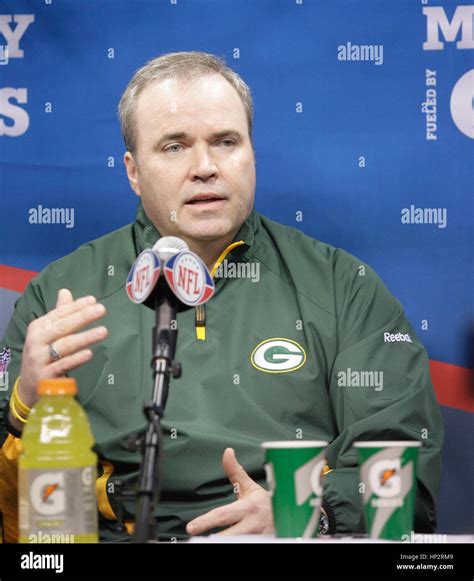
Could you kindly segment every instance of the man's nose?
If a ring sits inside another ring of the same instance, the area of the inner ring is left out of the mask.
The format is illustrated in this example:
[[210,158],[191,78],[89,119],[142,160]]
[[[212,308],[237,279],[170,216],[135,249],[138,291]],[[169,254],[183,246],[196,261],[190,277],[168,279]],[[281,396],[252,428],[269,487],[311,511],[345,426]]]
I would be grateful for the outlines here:
[[207,147],[205,146],[196,148],[192,155],[190,171],[190,176],[193,181],[200,179],[203,180],[207,180],[218,175],[218,169],[214,160]]

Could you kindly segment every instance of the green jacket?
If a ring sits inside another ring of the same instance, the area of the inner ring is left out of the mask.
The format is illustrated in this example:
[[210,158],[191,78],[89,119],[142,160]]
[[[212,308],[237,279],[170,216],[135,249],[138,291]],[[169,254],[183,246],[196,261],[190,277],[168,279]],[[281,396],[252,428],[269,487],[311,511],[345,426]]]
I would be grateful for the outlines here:
[[[206,305],[206,340],[197,339],[194,307],[178,314],[177,360],[183,364],[182,378],[172,379],[163,425],[164,467],[162,496],[157,512],[161,537],[184,537],[187,522],[213,508],[236,500],[231,485],[223,471],[221,460],[225,447],[234,447],[239,461],[251,477],[266,487],[261,442],[271,440],[328,439],[327,461],[332,470],[324,478],[324,497],[334,517],[338,533],[364,531],[356,454],[352,444],[356,440],[380,440],[421,439],[416,506],[416,531],[430,532],[435,529],[443,426],[429,374],[428,357],[400,305],[368,266],[347,253],[261,216],[254,209],[235,238],[244,242],[227,254],[227,274],[247,263],[255,268],[252,278],[216,278],[216,293]],[[76,298],[92,293],[108,310],[102,322],[110,331],[106,340],[94,347],[94,360],[68,374],[78,380],[79,400],[87,412],[101,459],[98,489],[102,539],[112,538],[106,522],[112,522],[121,504],[126,520],[133,521],[135,505],[133,501],[119,502],[113,480],[117,475],[132,485],[138,474],[140,455],[127,449],[129,435],[146,427],[141,404],[151,396],[151,333],[155,313],[144,306],[130,303],[124,287],[131,264],[143,249],[152,247],[160,235],[139,205],[135,222],[91,242],[46,267],[29,285],[18,302],[0,348],[10,347],[12,358],[9,369],[13,381],[18,376],[27,323],[54,308],[58,289],[68,287]],[[383,371],[383,386],[356,386],[350,378],[353,371]],[[287,342],[265,349],[267,339],[280,339]],[[0,392],[0,405],[5,405],[6,392]]]

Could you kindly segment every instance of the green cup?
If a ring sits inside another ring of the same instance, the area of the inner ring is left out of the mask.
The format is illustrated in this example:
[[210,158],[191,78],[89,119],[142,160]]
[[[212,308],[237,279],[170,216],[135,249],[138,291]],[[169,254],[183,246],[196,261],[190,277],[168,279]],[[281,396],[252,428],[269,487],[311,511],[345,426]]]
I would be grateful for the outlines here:
[[415,504],[416,484],[416,470],[418,449],[422,444],[418,441],[366,441],[353,443],[358,452],[360,472],[360,481],[367,531],[370,537],[375,539],[402,540],[403,535],[410,535],[413,529]]
[[311,538],[317,536],[319,529],[319,519],[322,500],[322,473],[326,463],[325,452],[328,442],[324,441],[292,441],[263,442],[262,446],[266,451],[265,466],[267,480],[272,498],[273,513],[276,536],[286,538]]

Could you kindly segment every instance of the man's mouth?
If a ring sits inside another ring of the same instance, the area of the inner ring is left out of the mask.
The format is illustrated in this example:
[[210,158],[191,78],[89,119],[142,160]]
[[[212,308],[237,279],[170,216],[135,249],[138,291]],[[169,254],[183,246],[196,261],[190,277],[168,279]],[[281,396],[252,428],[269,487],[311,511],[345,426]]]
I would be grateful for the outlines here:
[[186,203],[186,205],[201,206],[218,205],[225,201],[224,197],[212,194],[206,195],[208,194],[198,194]]

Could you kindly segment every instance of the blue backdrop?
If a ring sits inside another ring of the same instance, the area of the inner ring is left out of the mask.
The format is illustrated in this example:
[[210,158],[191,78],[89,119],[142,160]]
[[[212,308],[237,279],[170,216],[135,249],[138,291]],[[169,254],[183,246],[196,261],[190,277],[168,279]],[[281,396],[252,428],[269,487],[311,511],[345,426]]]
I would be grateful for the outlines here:
[[[402,304],[430,355],[433,379],[446,423],[446,437],[439,528],[441,532],[473,532],[473,521],[465,507],[472,505],[474,470],[472,446],[466,446],[472,433],[473,394],[469,338],[472,321],[472,203],[473,5],[444,0],[54,0],[2,0],[0,7],[0,187],[1,197],[0,262],[0,333],[7,322],[26,277],[75,248],[134,219],[137,199],[129,187],[122,162],[124,149],[116,116],[116,105],[132,73],[147,60],[165,52],[201,49],[224,57],[252,88],[255,108],[254,139],[257,161],[256,209],[273,219],[301,229],[307,234],[351,252],[373,266]],[[74,226],[30,223],[31,211],[39,208],[74,208]]]

